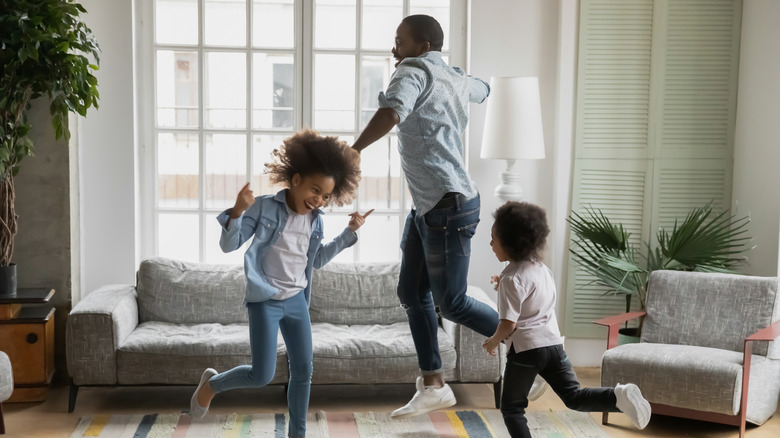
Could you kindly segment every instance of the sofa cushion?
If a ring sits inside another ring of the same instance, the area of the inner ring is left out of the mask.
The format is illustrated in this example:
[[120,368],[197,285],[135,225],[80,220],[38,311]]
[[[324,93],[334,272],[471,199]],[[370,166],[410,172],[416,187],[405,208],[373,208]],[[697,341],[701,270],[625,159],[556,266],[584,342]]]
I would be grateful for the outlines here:
[[[174,324],[162,322],[147,322],[139,325],[126,339],[117,352],[117,380],[119,384],[197,384],[201,374],[205,368],[212,367],[221,372],[239,365],[251,365],[251,358],[248,328],[247,324]],[[286,383],[288,372],[286,350],[280,334],[277,341],[277,362],[275,376],[271,383]]]
[[142,261],[137,274],[137,297],[140,322],[157,321],[173,323],[220,323],[224,324],[248,322],[247,311],[243,304],[246,286],[245,273],[240,265],[219,265],[183,262],[167,258],[155,257]]
[[400,266],[400,262],[378,263],[339,263],[331,262],[322,268],[314,270],[313,274],[310,307],[311,319],[313,323],[322,322],[336,324],[390,324],[407,320],[406,313],[400,306],[396,291]]
[[[415,348],[407,321],[388,325],[339,325],[327,323],[312,324],[314,368],[312,383],[333,384],[359,383],[364,384],[383,383],[414,382],[419,373],[419,367]],[[438,333],[439,346],[442,360],[442,368],[447,379],[453,379],[457,356],[453,341],[445,331],[440,329]]]

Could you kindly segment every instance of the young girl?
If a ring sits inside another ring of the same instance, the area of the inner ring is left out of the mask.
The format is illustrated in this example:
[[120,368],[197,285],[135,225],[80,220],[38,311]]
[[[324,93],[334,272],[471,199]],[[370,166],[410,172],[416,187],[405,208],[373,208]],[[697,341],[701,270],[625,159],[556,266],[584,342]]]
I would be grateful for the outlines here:
[[210,368],[205,370],[191,401],[191,414],[198,419],[205,415],[212,399],[216,394],[230,389],[266,386],[275,374],[277,333],[280,329],[287,348],[290,371],[288,402],[290,420],[289,437],[304,437],[312,373],[312,346],[311,325],[308,311],[312,269],[322,267],[340,252],[357,241],[356,231],[362,226],[370,211],[364,215],[353,213],[346,229],[330,243],[323,244],[323,220],[319,208],[329,204],[342,205],[351,201],[360,178],[359,153],[334,137],[323,137],[312,131],[303,131],[285,140],[281,148],[273,152],[274,160],[265,166],[272,183],[280,183],[288,187],[273,195],[254,197],[248,183],[239,192],[234,206],[220,214],[217,219],[222,226],[220,245],[224,252],[236,250],[249,239],[254,238],[244,256],[244,268],[247,278],[245,303],[248,309],[252,364],[239,366],[220,374]]
[[491,355],[495,355],[500,342],[505,341],[509,346],[504,374],[504,388],[501,400],[501,412],[510,435],[514,438],[531,436],[524,413],[528,405],[528,395],[537,373],[543,378],[570,409],[586,412],[624,412],[638,429],[643,429],[649,421],[651,412],[649,403],[643,398],[638,387],[634,384],[618,385],[614,388],[581,388],[571,364],[564,350],[555,315],[556,289],[550,269],[540,261],[540,252],[543,248],[549,231],[544,210],[529,203],[508,202],[494,212],[495,221],[491,231],[491,248],[500,262],[510,262],[498,277],[493,277],[491,281],[498,281],[498,312],[500,320],[495,334],[484,342],[483,346]]

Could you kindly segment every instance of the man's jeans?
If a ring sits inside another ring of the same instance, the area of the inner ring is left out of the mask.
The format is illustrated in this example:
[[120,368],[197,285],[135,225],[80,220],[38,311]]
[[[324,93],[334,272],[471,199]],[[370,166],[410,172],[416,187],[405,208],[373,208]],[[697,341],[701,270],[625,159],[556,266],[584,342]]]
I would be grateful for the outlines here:
[[442,366],[437,337],[438,321],[435,305],[445,318],[470,328],[487,337],[494,335],[498,322],[498,313],[489,306],[466,295],[471,243],[479,221],[480,201],[480,196],[448,208],[434,209],[424,215],[418,215],[415,209],[408,214],[401,243],[402,259],[398,288],[398,295],[402,306],[406,309],[411,331],[418,357],[418,363],[423,375],[440,374]]
[[537,374],[544,378],[569,409],[585,412],[618,412],[613,388],[581,388],[575,373],[562,344],[523,351],[516,353],[513,346],[508,353],[504,377],[503,393],[501,399],[501,410],[505,424],[512,438],[532,438],[524,414],[528,404],[527,397]]

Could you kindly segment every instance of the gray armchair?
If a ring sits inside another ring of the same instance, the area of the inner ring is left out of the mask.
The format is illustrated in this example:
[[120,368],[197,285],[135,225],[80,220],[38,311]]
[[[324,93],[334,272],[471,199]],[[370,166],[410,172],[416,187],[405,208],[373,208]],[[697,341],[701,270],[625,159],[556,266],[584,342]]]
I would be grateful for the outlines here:
[[[677,416],[740,426],[740,437],[744,436],[746,420],[760,426],[776,412],[780,395],[780,341],[780,295],[778,291],[778,278],[674,271],[656,271],[651,274],[648,285],[646,310],[604,319],[594,323],[609,326],[608,349],[602,358],[602,386],[629,382],[637,384],[651,405],[654,414]],[[624,322],[637,317],[644,317],[641,343],[616,346],[617,332]],[[602,422],[607,423],[609,414],[604,413]]]
[[8,355],[4,352],[0,351],[0,434],[5,434],[5,427],[3,415],[2,403],[10,398],[14,387],[12,369],[11,363]]

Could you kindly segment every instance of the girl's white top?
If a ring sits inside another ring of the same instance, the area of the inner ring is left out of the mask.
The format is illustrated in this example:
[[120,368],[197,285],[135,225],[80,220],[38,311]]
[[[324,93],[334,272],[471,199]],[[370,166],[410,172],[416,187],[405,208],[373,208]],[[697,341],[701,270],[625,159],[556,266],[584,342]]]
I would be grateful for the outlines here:
[[286,224],[278,240],[270,249],[268,253],[262,260],[262,269],[271,285],[279,289],[280,293],[270,298],[274,300],[284,300],[300,293],[307,285],[307,279],[305,273],[308,258],[307,253],[312,230],[312,213],[302,215],[295,212],[287,207],[289,216]]
[[516,328],[506,341],[508,349],[514,346],[515,352],[519,352],[563,343],[560,333],[555,312],[556,302],[556,289],[552,273],[546,265],[538,261],[524,261],[522,262],[510,262],[501,273],[497,298],[497,303],[499,318],[516,322]]

